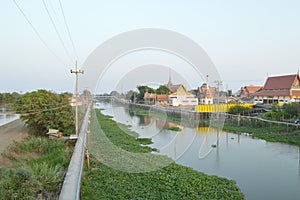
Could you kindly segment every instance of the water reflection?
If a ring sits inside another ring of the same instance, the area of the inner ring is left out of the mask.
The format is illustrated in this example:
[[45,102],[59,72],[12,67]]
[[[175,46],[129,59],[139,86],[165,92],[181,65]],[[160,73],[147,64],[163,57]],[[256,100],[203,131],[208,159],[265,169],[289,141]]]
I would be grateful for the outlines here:
[[[131,129],[139,133],[140,137],[150,137],[154,143],[151,146],[160,150],[161,153],[167,155],[180,164],[191,167],[197,170],[211,175],[215,175],[235,180],[245,194],[247,199],[299,199],[300,193],[300,148],[296,146],[278,143],[272,143],[243,134],[239,135],[225,132],[214,128],[201,126],[195,127],[181,122],[169,121],[148,116],[142,116],[130,115],[126,109],[120,107],[118,108],[107,107],[103,114],[109,114],[113,116],[116,121],[132,125]],[[172,127],[181,127],[180,131],[174,131],[168,130]]]
[[0,114],[0,126],[4,125],[15,120],[19,118],[19,115],[15,114]]

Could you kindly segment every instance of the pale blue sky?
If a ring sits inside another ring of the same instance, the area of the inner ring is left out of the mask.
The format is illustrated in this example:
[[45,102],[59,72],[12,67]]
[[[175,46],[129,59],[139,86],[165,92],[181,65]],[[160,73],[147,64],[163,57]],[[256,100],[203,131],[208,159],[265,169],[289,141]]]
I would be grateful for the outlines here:
[[[185,35],[199,44],[210,57],[216,66],[224,82],[224,87],[235,91],[245,84],[263,84],[268,74],[276,75],[296,73],[300,65],[300,1],[294,0],[227,0],[209,0],[205,1],[197,0],[181,1],[177,0],[151,1],[131,0],[121,1],[112,0],[108,1],[90,0],[85,1],[71,0],[61,0],[76,49],[81,64],[93,50],[103,42],[112,37],[125,31],[142,28],[159,28],[172,30]],[[70,74],[69,70],[73,65],[66,55],[46,12],[42,0],[16,0],[37,30],[49,46],[64,61],[61,62],[47,50],[14,4],[12,0],[2,0],[0,8],[0,25],[1,29],[0,36],[0,92],[9,91],[29,91],[44,88],[58,92],[65,91],[74,91],[74,75]],[[60,23],[59,29],[66,41],[67,32],[64,26],[58,0],[45,0],[56,23]],[[71,45],[66,46],[73,56]],[[107,91],[111,88],[107,85],[102,91]]]

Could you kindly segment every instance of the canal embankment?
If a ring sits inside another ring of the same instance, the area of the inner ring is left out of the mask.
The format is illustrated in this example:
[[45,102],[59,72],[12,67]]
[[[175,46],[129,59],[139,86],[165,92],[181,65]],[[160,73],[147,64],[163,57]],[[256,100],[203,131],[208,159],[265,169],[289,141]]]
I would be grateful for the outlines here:
[[[122,127],[110,117],[102,114],[98,110],[96,114],[96,119],[102,128],[95,130],[96,125],[91,124],[90,149],[95,149],[92,155],[91,170],[86,170],[84,174],[83,185],[83,199],[244,199],[244,195],[236,185],[235,181],[215,176],[210,176],[187,167],[177,164],[173,162],[159,169],[142,173],[130,173],[126,171],[119,170],[106,164],[106,159],[112,158],[114,162],[118,162],[118,155],[113,154],[106,158],[107,155],[101,155],[102,151],[99,150],[108,144],[102,144],[100,138],[105,137],[114,145],[129,152],[135,153],[151,153],[153,149],[141,144],[149,143],[150,139],[146,139],[142,140],[137,138],[138,134],[131,131],[129,127],[125,131],[126,125]],[[149,160],[156,160],[156,156],[162,158],[162,155],[150,154],[153,158]],[[138,168],[141,166],[129,166],[132,168]],[[170,158],[164,157],[165,161]],[[99,151],[97,154],[97,146]],[[130,159],[130,157],[125,158]]]
[[[216,123],[211,123],[210,119],[216,117],[216,113],[202,113],[194,111],[187,110],[174,108],[167,108],[159,106],[155,106],[139,104],[133,104],[128,104],[129,109],[135,110],[138,113],[142,115],[149,115],[170,120],[178,121],[183,125],[195,127],[200,126],[210,126],[238,134],[245,133],[250,134],[254,137],[260,138],[270,142],[278,142],[290,144],[300,146],[300,126],[297,124],[267,120],[257,117],[246,116],[240,115],[234,115],[226,113],[219,113],[223,120],[222,119],[220,124]],[[148,112],[143,112],[142,110],[146,111]]]

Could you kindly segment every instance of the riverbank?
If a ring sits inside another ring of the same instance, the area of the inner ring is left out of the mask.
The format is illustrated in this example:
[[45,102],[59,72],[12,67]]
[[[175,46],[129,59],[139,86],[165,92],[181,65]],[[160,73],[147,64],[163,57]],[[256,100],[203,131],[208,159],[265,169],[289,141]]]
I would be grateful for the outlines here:
[[23,141],[19,142],[15,142],[2,152],[2,157],[6,164],[0,164],[0,195],[2,199],[57,199],[60,192],[62,183],[72,154],[72,146],[68,146],[63,140],[49,140],[48,138],[29,136]]
[[[224,125],[221,130],[238,134],[245,133],[251,134],[254,138],[255,137],[265,140],[269,142],[279,142],[294,145],[300,146],[300,140],[299,131],[285,132],[286,128],[281,125],[279,127],[275,125],[271,127],[265,127],[255,126],[247,123],[237,126],[237,123],[233,123],[229,120],[225,120]],[[132,112],[132,114],[143,116],[149,116],[166,119],[172,121],[179,122],[182,124],[186,124],[197,127],[200,126],[209,126],[209,119],[204,119],[187,121],[184,119],[179,118],[181,117],[168,116],[158,113],[156,113],[151,110],[144,110],[140,108],[134,108],[130,108],[129,112]]]
[[13,143],[13,141],[20,141],[28,136],[28,130],[25,125],[25,124],[22,120],[18,119],[16,120],[11,122],[4,125],[0,126],[0,153],[4,151],[9,145]]
[[229,122],[225,122],[223,128],[224,131],[240,134],[243,133],[251,134],[254,138],[255,137],[265,140],[269,142],[277,142],[286,143],[288,144],[300,146],[300,140],[299,133],[295,132],[291,133],[287,133],[283,132],[279,133],[277,132],[276,127],[274,129],[276,130],[272,131],[267,128],[260,127],[244,126],[236,126]]
[[[139,173],[130,173],[107,166],[99,161],[100,157],[96,158],[92,154],[91,165],[92,170],[86,170],[84,174],[82,191],[83,199],[244,199],[244,195],[236,185],[235,181],[214,176],[210,176],[196,171],[191,168],[179,165],[173,162],[167,166],[154,171]],[[154,149],[140,144],[148,144],[152,141],[149,139],[137,139],[137,133],[131,132],[128,127],[120,125],[111,119],[111,117],[103,115],[97,110],[97,120],[100,122],[101,130],[114,145],[129,152],[140,153],[150,153]],[[162,158],[168,162],[169,158],[153,154],[149,154],[154,159],[158,157]],[[99,134],[92,131],[91,134]],[[130,166],[134,168],[136,166]]]

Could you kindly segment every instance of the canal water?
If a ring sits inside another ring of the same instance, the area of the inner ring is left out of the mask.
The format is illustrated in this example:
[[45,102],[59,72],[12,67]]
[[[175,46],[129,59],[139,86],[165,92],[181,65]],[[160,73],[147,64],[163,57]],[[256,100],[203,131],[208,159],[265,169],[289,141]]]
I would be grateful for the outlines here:
[[[296,146],[279,143],[273,143],[252,137],[247,134],[240,135],[226,132],[206,127],[189,127],[180,123],[168,122],[157,118],[141,116],[135,116],[131,114],[123,107],[113,107],[109,104],[101,104],[100,107],[104,108],[103,113],[112,116],[115,121],[125,124],[130,125],[132,130],[137,132],[142,137],[146,137],[151,138],[154,143],[152,146],[158,149],[161,153],[170,157],[177,163],[182,165],[191,167],[197,170],[208,174],[235,180],[248,200],[264,200],[268,199],[277,200],[292,200],[300,199],[300,149]],[[169,128],[179,127],[182,131],[173,131]]]
[[19,115],[15,114],[0,114],[0,126],[4,125],[15,120],[19,118]]

